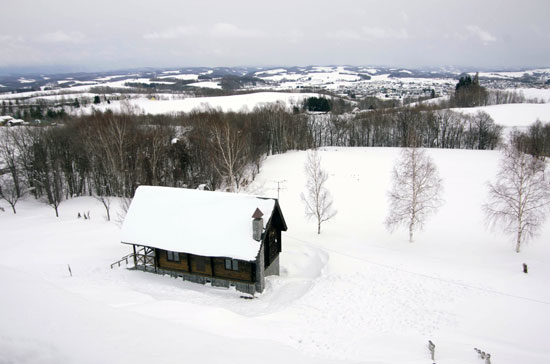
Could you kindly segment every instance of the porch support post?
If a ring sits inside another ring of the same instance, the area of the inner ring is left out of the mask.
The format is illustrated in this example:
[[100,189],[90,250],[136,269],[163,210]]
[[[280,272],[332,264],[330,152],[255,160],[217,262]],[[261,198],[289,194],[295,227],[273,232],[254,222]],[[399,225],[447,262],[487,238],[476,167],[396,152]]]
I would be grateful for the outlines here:
[[136,251],[136,247],[133,243],[133,252],[134,266],[136,270],[137,268],[137,262]]

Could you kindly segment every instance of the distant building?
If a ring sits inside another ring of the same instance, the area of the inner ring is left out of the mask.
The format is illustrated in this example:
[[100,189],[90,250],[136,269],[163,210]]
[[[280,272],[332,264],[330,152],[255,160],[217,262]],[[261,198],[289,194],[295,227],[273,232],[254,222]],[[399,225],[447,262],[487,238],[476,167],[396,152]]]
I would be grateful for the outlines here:
[[0,125],[6,125],[8,121],[13,120],[13,117],[9,116],[0,116]]
[[122,225],[122,243],[132,245],[134,251],[124,259],[133,260],[136,269],[181,277],[185,280],[215,286],[228,287],[234,285],[237,290],[251,294],[264,291],[266,275],[279,275],[279,254],[282,249],[282,231],[286,231],[287,227],[277,199],[238,194],[165,187],[139,186]]
[[9,116],[0,116],[0,125],[13,126],[18,126],[23,125],[25,124],[24,120],[18,119],[14,119],[13,117]]

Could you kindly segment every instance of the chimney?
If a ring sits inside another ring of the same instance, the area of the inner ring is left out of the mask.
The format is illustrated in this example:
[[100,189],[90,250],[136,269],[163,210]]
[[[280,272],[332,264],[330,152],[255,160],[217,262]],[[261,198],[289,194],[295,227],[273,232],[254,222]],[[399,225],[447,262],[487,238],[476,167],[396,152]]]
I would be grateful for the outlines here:
[[263,213],[257,208],[252,216],[253,219],[252,224],[253,235],[253,239],[257,241],[260,241],[262,237],[263,227]]

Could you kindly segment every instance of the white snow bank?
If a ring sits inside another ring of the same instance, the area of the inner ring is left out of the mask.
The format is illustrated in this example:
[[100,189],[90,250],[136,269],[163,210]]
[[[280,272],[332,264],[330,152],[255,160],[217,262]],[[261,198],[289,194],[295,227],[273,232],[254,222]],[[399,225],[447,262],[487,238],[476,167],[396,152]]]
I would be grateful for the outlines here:
[[[80,277],[67,277],[54,284],[46,281],[38,274],[30,274],[0,266],[0,286],[3,296],[0,306],[0,363],[39,364],[78,363],[83,364],[111,363],[128,364],[161,362],[170,364],[182,363],[182,354],[187,362],[225,363],[230,358],[238,358],[241,363],[257,363],[257,358],[263,356],[262,362],[276,364],[292,359],[302,363],[316,363],[329,364],[333,361],[310,358],[296,350],[272,340],[232,337],[232,333],[239,328],[239,321],[230,321],[225,311],[213,317],[211,310],[188,304],[166,301],[153,305],[139,305],[129,310],[107,304],[96,298],[89,298],[67,291],[68,287],[84,283]],[[224,324],[219,333],[210,333],[200,329],[182,330],[185,321],[206,324],[220,322]],[[184,322],[177,316],[177,311],[192,312],[195,317],[186,317]],[[145,309],[147,314],[140,312]]]

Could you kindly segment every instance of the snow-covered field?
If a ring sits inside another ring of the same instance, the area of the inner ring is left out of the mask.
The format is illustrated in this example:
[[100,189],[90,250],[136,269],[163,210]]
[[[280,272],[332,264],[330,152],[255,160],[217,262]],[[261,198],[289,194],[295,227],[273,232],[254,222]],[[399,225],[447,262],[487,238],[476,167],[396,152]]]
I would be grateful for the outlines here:
[[[280,103],[286,108],[296,105],[301,105],[304,98],[320,95],[313,93],[293,93],[271,92],[259,92],[239,95],[212,97],[192,97],[179,99],[165,100],[154,100],[143,97],[126,100],[128,103],[144,113],[155,114],[161,114],[183,112],[190,112],[194,110],[219,109],[225,112],[232,111],[252,111],[255,107],[273,103]],[[109,109],[119,113],[121,106],[119,101],[114,101],[109,104],[103,103],[99,105],[91,105],[75,110],[80,113],[90,113],[92,108],[104,111]]]
[[537,99],[545,103],[546,103],[550,102],[550,88],[518,88],[514,89],[508,89],[505,91],[513,92],[517,92],[522,94],[528,99]]
[[[249,192],[277,196],[275,180],[285,180],[279,198],[289,229],[282,238],[281,276],[268,278],[266,291],[253,300],[242,300],[236,291],[203,286],[152,274],[109,267],[111,263],[130,252],[127,246],[119,243],[119,228],[105,221],[101,204],[92,198],[76,198],[62,203],[58,220],[51,208],[28,199],[18,204],[18,214],[13,216],[5,202],[0,202],[7,212],[0,212],[0,291],[0,363],[176,363],[201,360],[205,362],[327,363],[350,362],[375,363],[430,363],[427,340],[435,342],[437,364],[482,364],[473,347],[492,353],[493,364],[550,363],[550,290],[550,223],[546,223],[540,234],[517,255],[509,238],[485,228],[481,207],[486,195],[486,182],[494,178],[500,154],[495,151],[429,150],[444,180],[446,203],[411,245],[404,230],[391,235],[383,227],[391,167],[398,154],[398,148],[328,148],[320,152],[338,215],[324,224],[319,237],[314,223],[305,220],[299,195],[306,183],[303,168],[306,152],[293,152],[268,158]],[[91,220],[76,219],[78,212],[91,211]],[[531,268],[527,275],[520,272],[523,261]],[[67,264],[74,274],[70,278]]]
[[500,105],[496,105],[468,108],[455,108],[451,110],[469,114],[474,114],[480,111],[485,112],[491,116],[496,123],[505,127],[526,127],[532,124],[538,120],[545,122],[550,121],[550,104],[504,104]]

